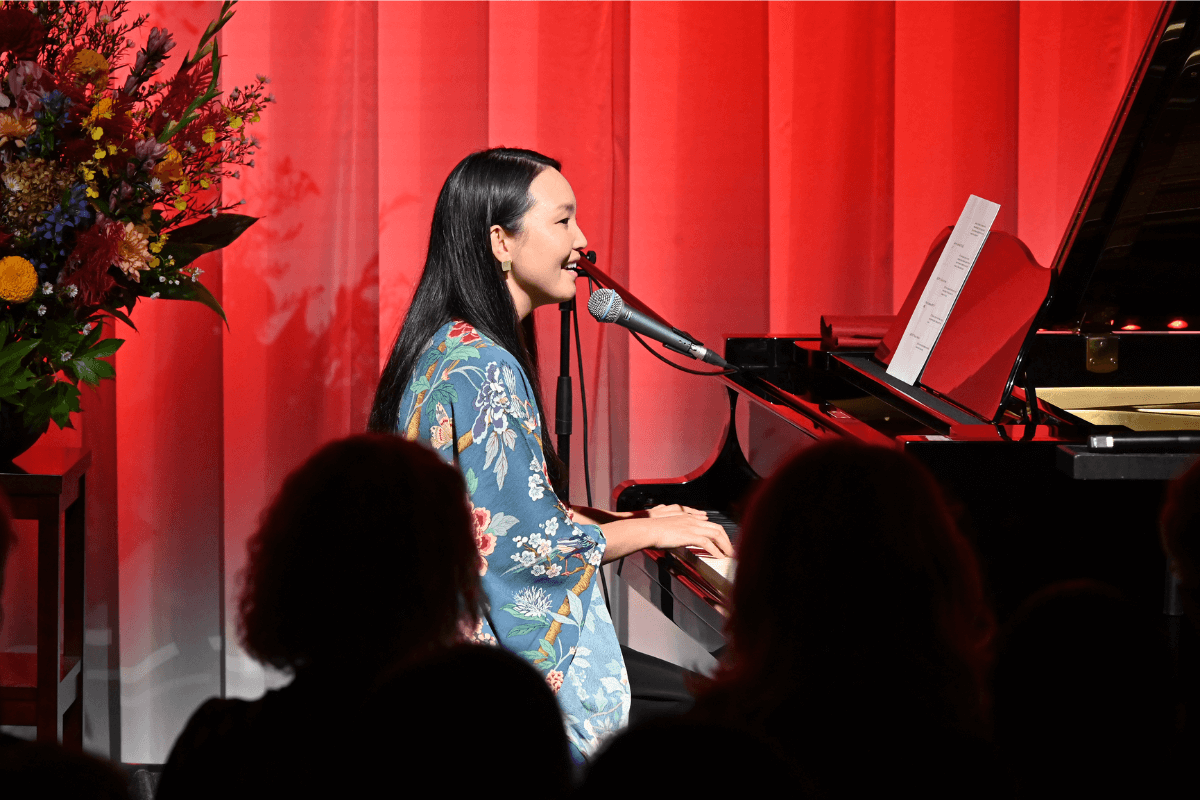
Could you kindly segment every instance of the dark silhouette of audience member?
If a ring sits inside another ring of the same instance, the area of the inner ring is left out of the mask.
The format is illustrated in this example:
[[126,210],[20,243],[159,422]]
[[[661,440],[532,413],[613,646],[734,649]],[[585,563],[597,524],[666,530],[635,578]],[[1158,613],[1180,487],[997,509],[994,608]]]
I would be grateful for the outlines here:
[[[0,732],[0,796],[7,798],[78,798],[82,800],[123,800],[128,797],[126,778],[115,766],[84,754],[70,751],[57,744],[28,742]],[[0,491],[0,600],[3,595],[7,557],[16,543],[7,498]],[[3,606],[0,604],[0,628],[4,620]]]
[[1185,473],[1170,484],[1160,518],[1160,528],[1164,550],[1176,579],[1183,612],[1190,619],[1191,631],[1175,628],[1177,686],[1186,712],[1182,734],[1193,753],[1200,752],[1200,683],[1196,679],[1196,665],[1200,655],[1200,590],[1200,460],[1197,460]]
[[1083,797],[1163,797],[1171,787],[1175,758],[1175,708],[1170,662],[1165,639],[1152,612],[1135,607],[1114,588],[1096,581],[1082,580],[1050,585],[1029,598],[1007,625],[998,652],[995,679],[995,738],[1014,772],[1020,798]]
[[764,737],[809,776],[821,797],[860,797],[909,790],[928,796],[1004,796],[1009,786],[989,743],[986,677],[995,622],[985,598],[976,556],[952,519],[936,482],[918,462],[900,452],[843,441],[817,444],[800,452],[760,487],[743,522],[725,656],[711,685],[699,693],[696,712],[700,719],[743,726]]
[[1171,563],[1172,570],[1179,581],[1183,609],[1198,633],[1200,630],[1200,459],[1183,474],[1169,485],[1166,499],[1160,517],[1160,527],[1164,550]]
[[[378,794],[381,788],[411,786],[425,774],[443,782],[454,776],[437,770],[484,770],[498,775],[510,753],[497,729],[522,742],[528,729],[548,790],[566,789],[570,768],[564,729],[551,690],[522,658],[492,647],[459,644],[478,626],[482,595],[474,533],[460,473],[423,446],[389,435],[367,434],[327,444],[287,478],[251,540],[239,615],[244,648],[260,662],[295,674],[292,683],[255,701],[212,699],[198,709],[175,744],[158,787],[159,800],[186,798]],[[509,693],[471,691],[494,681],[506,681]],[[504,698],[484,705],[480,697]]]

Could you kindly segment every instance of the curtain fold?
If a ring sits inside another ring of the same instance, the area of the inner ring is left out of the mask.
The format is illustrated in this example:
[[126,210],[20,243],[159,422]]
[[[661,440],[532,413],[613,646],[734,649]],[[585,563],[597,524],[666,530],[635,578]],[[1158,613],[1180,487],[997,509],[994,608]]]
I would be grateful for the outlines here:
[[[933,236],[954,219],[971,192],[1002,204],[997,226],[1023,237],[1041,263],[1050,262],[1158,7],[1140,3],[767,3],[243,2],[222,35],[225,89],[268,74],[277,100],[251,132],[262,141],[254,167],[222,190],[260,220],[240,241],[204,265],[203,281],[225,302],[229,329],[198,305],[142,303],[120,354],[115,397],[91,396],[77,431],[51,435],[52,442],[94,445],[105,475],[94,479],[96,530],[119,527],[123,760],[159,762],[198,701],[215,692],[251,697],[273,683],[236,645],[236,601],[247,538],[284,477],[323,442],[364,429],[378,371],[386,358],[423,264],[433,203],[445,175],[468,152],[495,145],[531,147],[560,159],[579,199],[579,220],[604,268],[677,326],[719,349],[728,333],[815,331],[821,313],[891,313],[906,294]],[[627,478],[680,476],[700,465],[716,444],[727,415],[725,392],[714,382],[669,371],[616,328],[598,325],[584,312],[581,321],[595,498],[603,506],[614,484]],[[176,35],[181,55],[216,14],[217,2],[134,4]],[[557,362],[557,308],[537,312],[544,384],[552,393]],[[583,501],[581,396],[577,384],[571,500]],[[91,620],[112,627],[101,597],[89,595]],[[404,602],[404,565],[397,565],[397,602]]]

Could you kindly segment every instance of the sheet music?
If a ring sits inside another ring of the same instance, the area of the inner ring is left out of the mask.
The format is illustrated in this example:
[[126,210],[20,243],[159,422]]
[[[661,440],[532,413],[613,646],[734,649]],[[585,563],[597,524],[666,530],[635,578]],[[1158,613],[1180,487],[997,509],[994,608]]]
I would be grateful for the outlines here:
[[888,368],[887,374],[910,385],[914,385],[920,376],[986,240],[999,209],[1000,205],[971,194],[927,283]]

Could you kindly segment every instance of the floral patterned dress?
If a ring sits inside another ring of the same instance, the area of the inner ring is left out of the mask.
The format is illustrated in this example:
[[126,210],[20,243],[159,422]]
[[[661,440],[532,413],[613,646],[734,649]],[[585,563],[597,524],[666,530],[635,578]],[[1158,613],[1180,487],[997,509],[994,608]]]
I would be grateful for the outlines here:
[[595,577],[607,544],[598,526],[577,524],[549,484],[541,440],[542,428],[530,383],[515,357],[464,321],[453,321],[439,329],[419,362],[398,418],[398,431],[410,439],[424,441],[462,470],[469,491],[483,585],[491,605],[491,623],[484,622],[475,638],[500,644],[528,659],[546,678],[563,712],[573,759],[580,763],[595,752],[606,736],[628,724],[630,689],[616,634]]

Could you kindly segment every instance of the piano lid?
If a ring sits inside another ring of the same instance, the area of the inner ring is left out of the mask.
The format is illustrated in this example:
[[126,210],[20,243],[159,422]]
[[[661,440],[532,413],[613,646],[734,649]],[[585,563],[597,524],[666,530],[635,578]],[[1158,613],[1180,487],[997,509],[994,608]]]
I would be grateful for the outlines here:
[[1200,3],[1165,3],[1159,15],[1052,266],[1056,277],[1052,295],[1038,319],[1038,327],[1059,330],[1114,330],[1134,323],[1142,330],[1166,331],[1171,320],[1185,319],[1192,330],[1200,327],[1200,32]]

